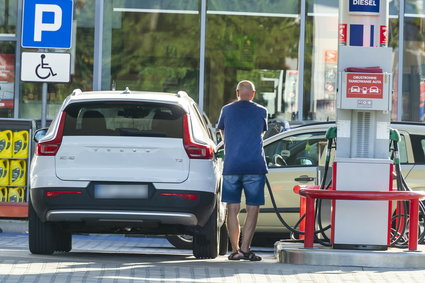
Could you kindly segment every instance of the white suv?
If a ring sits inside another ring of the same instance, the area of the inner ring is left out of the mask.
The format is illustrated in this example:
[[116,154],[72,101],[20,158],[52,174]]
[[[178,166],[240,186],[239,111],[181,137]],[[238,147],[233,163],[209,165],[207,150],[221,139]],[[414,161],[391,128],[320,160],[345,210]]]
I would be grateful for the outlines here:
[[215,144],[204,119],[193,100],[184,91],[176,94],[145,92],[135,92],[127,90],[123,91],[82,92],[77,90],[67,97],[47,132],[36,132],[36,152],[31,165],[29,217],[29,247],[31,252],[37,254],[50,254],[56,251],[70,251],[72,247],[72,233],[121,233],[180,235],[193,235],[193,252],[196,258],[212,258],[227,252],[227,235],[224,223],[226,207],[220,202],[221,184],[221,160],[215,157]]

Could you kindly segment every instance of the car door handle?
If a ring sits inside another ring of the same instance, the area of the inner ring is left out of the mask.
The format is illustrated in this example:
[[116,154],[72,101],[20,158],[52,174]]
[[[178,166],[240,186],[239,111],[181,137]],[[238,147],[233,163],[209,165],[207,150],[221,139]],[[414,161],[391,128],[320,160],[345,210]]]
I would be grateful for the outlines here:
[[307,176],[301,176],[299,177],[294,179],[295,181],[300,182],[307,182],[314,181],[315,178]]

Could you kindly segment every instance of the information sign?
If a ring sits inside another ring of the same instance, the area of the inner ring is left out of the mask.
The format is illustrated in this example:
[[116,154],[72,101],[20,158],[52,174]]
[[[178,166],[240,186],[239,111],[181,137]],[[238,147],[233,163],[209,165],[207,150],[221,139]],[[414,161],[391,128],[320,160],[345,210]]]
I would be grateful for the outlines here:
[[349,12],[362,13],[370,14],[371,13],[376,14],[374,13],[379,14],[380,8],[380,0],[349,0]]
[[356,98],[379,99],[383,99],[383,74],[363,73],[347,73],[346,94],[346,98]]

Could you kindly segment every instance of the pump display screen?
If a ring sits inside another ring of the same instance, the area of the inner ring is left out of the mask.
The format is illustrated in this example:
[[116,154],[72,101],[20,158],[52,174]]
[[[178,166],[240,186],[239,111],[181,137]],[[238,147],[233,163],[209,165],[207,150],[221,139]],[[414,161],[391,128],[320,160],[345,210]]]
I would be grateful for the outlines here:
[[383,98],[383,74],[353,73],[347,73],[346,97],[351,98],[381,99]]

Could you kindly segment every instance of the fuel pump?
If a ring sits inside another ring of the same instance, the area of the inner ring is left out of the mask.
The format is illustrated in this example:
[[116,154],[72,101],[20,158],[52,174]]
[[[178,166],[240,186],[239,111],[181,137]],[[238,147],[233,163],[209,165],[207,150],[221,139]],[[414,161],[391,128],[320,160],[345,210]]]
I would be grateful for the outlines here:
[[[398,149],[399,132],[390,129],[390,119],[392,86],[392,49],[387,47],[388,13],[388,0],[340,0],[337,115],[336,127],[330,128],[325,135],[328,142],[325,166],[320,188],[322,190],[343,190],[363,192],[372,191],[392,191],[393,171],[397,182],[397,191],[411,191],[401,173]],[[347,249],[386,249],[390,246],[407,247],[408,230],[407,226],[409,213],[407,202],[398,202],[397,210],[394,214],[390,202],[380,201],[357,201],[340,200],[332,201],[331,225],[323,226],[321,220],[321,200],[316,200],[316,222],[315,240],[323,245]],[[304,235],[304,230],[297,228],[305,216],[305,213],[293,227],[288,225],[279,213],[268,179],[266,183],[277,217],[294,237]],[[331,181],[327,177],[332,150],[335,150]],[[425,203],[419,203],[420,218],[425,219]],[[419,236],[419,243],[425,242],[425,231],[423,228]],[[330,244],[328,237],[325,233],[332,226]],[[362,31],[359,37],[360,26]]]
[[[368,1],[348,0],[340,0],[339,25],[338,87],[337,104],[337,149],[333,169],[333,182],[332,189],[336,190],[367,191],[387,191],[392,189],[392,163],[388,155],[392,85],[392,49],[387,47],[388,13],[388,0],[372,0]],[[391,213],[390,202],[374,201],[358,201],[336,200],[332,202],[332,233],[331,240],[334,248],[363,249],[386,249],[389,244],[389,232],[391,220]]]

